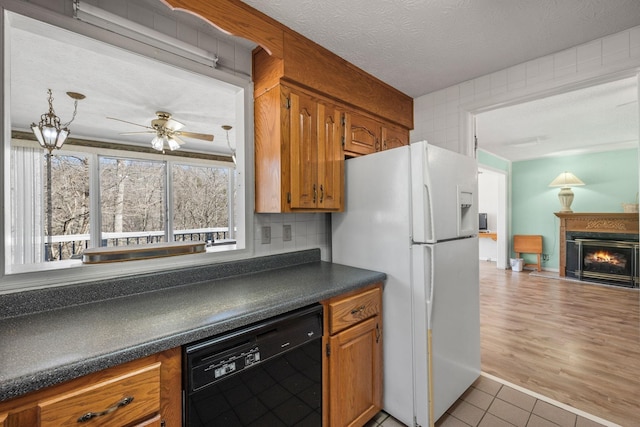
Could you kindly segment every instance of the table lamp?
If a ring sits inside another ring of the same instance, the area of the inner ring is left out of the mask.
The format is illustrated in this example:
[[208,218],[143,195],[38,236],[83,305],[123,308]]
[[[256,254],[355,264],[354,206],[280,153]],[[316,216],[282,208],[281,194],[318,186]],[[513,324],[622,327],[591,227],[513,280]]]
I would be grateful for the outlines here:
[[560,201],[561,207],[560,213],[572,213],[571,204],[574,198],[574,194],[570,187],[586,185],[580,179],[570,172],[565,171],[556,177],[549,185],[549,187],[561,187],[558,197]]

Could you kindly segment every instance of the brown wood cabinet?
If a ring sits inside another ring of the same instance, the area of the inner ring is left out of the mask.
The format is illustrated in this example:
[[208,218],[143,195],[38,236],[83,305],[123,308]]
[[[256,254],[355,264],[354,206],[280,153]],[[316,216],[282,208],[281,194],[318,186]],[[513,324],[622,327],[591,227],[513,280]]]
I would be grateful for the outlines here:
[[395,148],[407,145],[409,145],[409,130],[396,126],[387,123],[382,125],[381,132],[381,149],[384,150]]
[[344,148],[346,155],[365,155],[380,151],[381,127],[379,122],[369,117],[355,113],[348,112],[344,114]]
[[336,297],[324,302],[325,312],[325,332],[324,341],[326,352],[324,371],[325,388],[324,393],[324,427],[363,426],[380,411],[382,400],[382,284],[377,284],[363,290]]
[[255,99],[254,105],[256,126],[255,143],[256,165],[256,212],[271,212],[320,211],[343,211],[344,163],[344,156],[341,143],[340,120],[340,112],[333,104],[306,91],[282,85],[278,85]]
[[379,151],[395,148],[409,144],[409,132],[408,130],[390,123],[385,123],[367,116],[356,113],[348,112],[343,114],[344,151],[346,156],[352,157],[369,154]]
[[179,347],[168,351],[120,365],[61,384],[0,403],[0,426],[24,427],[99,426],[137,426],[160,427],[164,422],[165,427],[181,426],[181,352]]

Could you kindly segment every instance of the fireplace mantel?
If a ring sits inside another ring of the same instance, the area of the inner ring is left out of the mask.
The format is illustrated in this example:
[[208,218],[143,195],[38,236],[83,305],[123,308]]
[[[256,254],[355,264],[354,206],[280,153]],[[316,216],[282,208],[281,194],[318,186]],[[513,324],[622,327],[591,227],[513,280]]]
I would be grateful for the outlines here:
[[638,234],[639,230],[640,218],[638,213],[563,213],[559,212],[554,214],[560,219],[559,246],[559,275],[563,278],[566,274],[566,232],[572,232],[616,233],[625,234]]

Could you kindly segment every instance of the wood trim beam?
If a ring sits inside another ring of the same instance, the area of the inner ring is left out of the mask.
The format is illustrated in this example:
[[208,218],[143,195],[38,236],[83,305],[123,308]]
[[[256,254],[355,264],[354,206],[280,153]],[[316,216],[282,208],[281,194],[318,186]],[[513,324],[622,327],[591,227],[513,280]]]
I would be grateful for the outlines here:
[[173,10],[178,10],[192,14],[208,22],[225,33],[244,38],[256,43],[266,50],[269,54],[277,58],[283,58],[284,54],[283,39],[284,30],[286,27],[259,11],[237,0],[217,0],[213,1],[203,0],[160,0]]

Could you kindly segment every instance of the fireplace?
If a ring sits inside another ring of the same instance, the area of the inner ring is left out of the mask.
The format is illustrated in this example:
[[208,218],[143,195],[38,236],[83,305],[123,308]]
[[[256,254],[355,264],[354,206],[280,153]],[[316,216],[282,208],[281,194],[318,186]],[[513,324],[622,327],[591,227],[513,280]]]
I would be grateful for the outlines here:
[[[638,287],[638,263],[639,246],[637,239],[621,240],[611,240],[607,237],[599,238],[583,238],[572,236],[566,240],[566,252],[567,256],[566,263],[566,276],[588,281],[631,287]],[[616,236],[620,238],[625,236]]]
[[637,213],[555,213],[560,219],[560,241],[559,276],[564,277],[571,277],[581,280],[630,287],[639,287],[640,283],[639,236],[639,218]]

